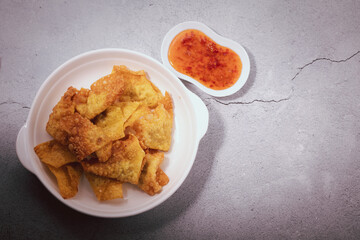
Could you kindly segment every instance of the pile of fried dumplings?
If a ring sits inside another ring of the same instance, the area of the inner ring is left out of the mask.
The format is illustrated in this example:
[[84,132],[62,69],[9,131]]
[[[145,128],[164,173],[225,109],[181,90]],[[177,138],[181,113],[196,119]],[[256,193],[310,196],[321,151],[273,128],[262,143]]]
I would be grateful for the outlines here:
[[46,131],[52,136],[52,140],[37,145],[34,150],[39,158],[56,178],[60,195],[65,199],[72,198],[77,194],[80,180],[83,173],[89,182],[95,194],[96,198],[100,201],[123,198],[123,183],[136,185],[139,189],[150,195],[158,193],[170,180],[160,166],[164,159],[164,153],[170,150],[173,124],[173,105],[171,95],[167,92],[163,95],[159,89],[148,79],[144,71],[132,71],[125,66],[120,66],[114,66],[111,73],[99,79],[91,85],[90,89],[69,87],[54,108],[46,125]]

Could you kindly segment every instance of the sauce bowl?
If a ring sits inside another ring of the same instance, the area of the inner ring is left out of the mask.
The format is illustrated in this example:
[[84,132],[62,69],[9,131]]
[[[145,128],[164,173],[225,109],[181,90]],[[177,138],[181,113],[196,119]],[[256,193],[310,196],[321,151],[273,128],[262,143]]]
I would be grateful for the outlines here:
[[[199,22],[190,21],[181,23],[172,28],[165,36],[162,43],[161,50],[161,56],[163,64],[170,70],[178,77],[183,80],[187,81],[195,85],[203,91],[208,94],[217,97],[223,97],[231,95],[238,91],[243,87],[247,80],[249,75],[250,69],[250,63],[248,55],[245,49],[241,45],[234,41],[230,39],[221,36],[216,33],[204,24]],[[189,29],[193,29],[201,31],[215,42],[220,45],[229,48],[235,52],[240,58],[242,63],[242,70],[240,76],[234,85],[226,89],[222,90],[214,90],[210,88],[206,87],[198,81],[189,76],[179,72],[176,70],[174,68],[171,64],[168,57],[169,48],[173,39],[181,32]]]

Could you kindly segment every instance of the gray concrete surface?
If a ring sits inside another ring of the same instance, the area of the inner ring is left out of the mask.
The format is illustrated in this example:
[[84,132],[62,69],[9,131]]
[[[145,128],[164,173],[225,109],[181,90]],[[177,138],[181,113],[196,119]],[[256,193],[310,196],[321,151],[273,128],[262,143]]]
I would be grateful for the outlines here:
[[[0,143],[1,160],[0,175],[0,239],[304,239],[358,239],[360,235],[360,54],[360,1],[253,1],[249,0],[235,1],[17,1],[1,0],[0,5]],[[33,99],[41,84],[54,69],[73,56],[94,49],[114,47],[139,51],[160,61],[160,48],[163,36],[173,25],[190,20],[203,22],[220,34],[241,43],[248,51],[252,65],[250,77],[244,88],[232,96],[224,98],[214,98],[203,93],[190,84],[185,85],[202,98],[210,111],[210,127],[200,145],[195,164],[183,185],[170,199],[154,209],[140,215],[121,219],[104,219],[87,216],[68,208],[53,197],[33,174],[24,169],[18,160],[15,150],[16,133],[25,122]]]

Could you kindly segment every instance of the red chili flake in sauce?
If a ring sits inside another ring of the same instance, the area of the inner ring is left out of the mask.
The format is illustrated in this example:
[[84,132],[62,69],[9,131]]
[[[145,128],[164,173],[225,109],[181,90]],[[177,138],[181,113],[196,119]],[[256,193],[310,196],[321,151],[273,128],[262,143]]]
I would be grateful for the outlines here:
[[194,29],[189,29],[178,34],[172,41],[169,48],[168,56],[170,64],[179,72],[189,76],[195,79],[205,86],[215,90],[220,90],[228,88],[235,84],[239,77],[242,69],[242,63],[239,56],[232,50],[218,44],[202,32]]

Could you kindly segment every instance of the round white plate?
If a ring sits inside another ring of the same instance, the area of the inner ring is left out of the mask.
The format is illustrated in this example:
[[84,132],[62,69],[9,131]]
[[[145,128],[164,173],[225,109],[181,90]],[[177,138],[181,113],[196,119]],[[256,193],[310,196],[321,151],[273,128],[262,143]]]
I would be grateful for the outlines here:
[[[172,195],[184,181],[192,166],[197,152],[199,142],[206,132],[208,125],[208,111],[201,99],[186,88],[177,77],[157,61],[143,54],[123,49],[102,49],[85,53],[69,60],[54,71],[41,86],[34,100],[26,124],[19,130],[16,146],[18,156],[22,164],[30,171],[35,174],[49,191],[62,202],[70,207],[86,214],[103,217],[123,217],[138,214],[151,209],[160,204]],[[82,178],[77,195],[73,198],[65,200],[60,196],[55,178],[49,171],[46,166],[41,163],[33,149],[37,145],[51,139],[45,129],[49,116],[53,108],[70,85],[79,89],[83,87],[87,88],[95,81],[101,77],[111,73],[113,65],[125,65],[132,70],[145,70],[152,82],[163,92],[168,91],[173,98],[174,108],[174,124],[171,150],[166,153],[162,168],[169,177],[169,183],[163,187],[162,191],[154,196],[150,196],[131,184],[123,183],[124,199],[119,199],[101,202],[97,200],[86,178]]]
[[[199,22],[190,21],[181,23],[172,28],[165,36],[162,43],[161,50],[161,56],[163,64],[169,69],[177,76],[182,79],[190,82],[195,85],[203,91],[210,95],[217,97],[223,97],[231,95],[238,91],[243,87],[247,80],[249,75],[250,69],[250,63],[248,55],[245,49],[241,45],[234,41],[227,38],[221,36],[216,33],[204,24]],[[195,29],[201,31],[217,43],[225,47],[232,49],[240,58],[242,62],[242,70],[239,78],[235,84],[229,88],[222,90],[214,90],[210,88],[206,87],[196,80],[187,75],[181,73],[174,69],[170,63],[168,57],[168,53],[169,47],[172,41],[176,35],[183,31],[189,29]]]

